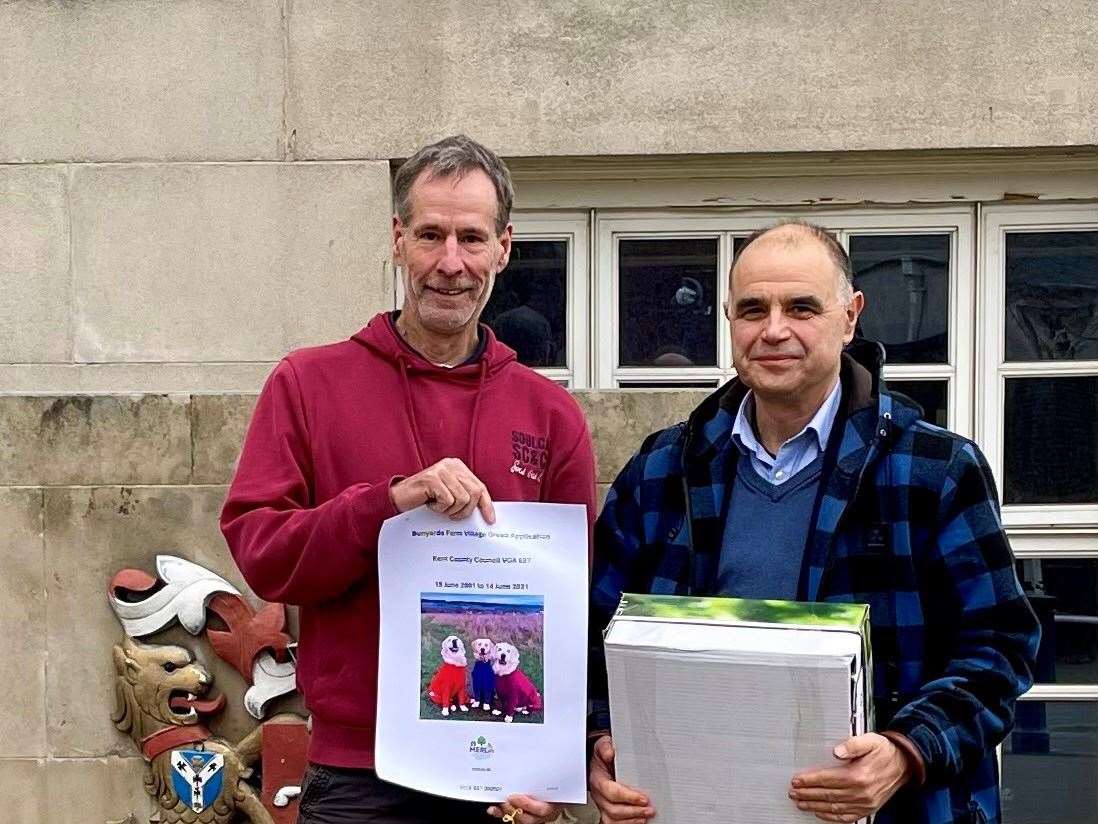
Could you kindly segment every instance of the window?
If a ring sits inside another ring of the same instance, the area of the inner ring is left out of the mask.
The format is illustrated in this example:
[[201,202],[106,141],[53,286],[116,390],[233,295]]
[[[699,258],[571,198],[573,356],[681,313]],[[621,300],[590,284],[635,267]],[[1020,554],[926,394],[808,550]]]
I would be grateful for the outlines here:
[[595,222],[597,272],[594,285],[595,331],[594,385],[599,388],[714,387],[734,375],[728,331],[722,308],[730,264],[748,234],[783,217],[803,216],[832,230],[850,253],[857,287],[867,292],[867,307],[860,324],[863,334],[883,341],[888,355],[887,380],[922,405],[929,421],[972,434],[972,314],[974,279],[972,269],[973,219],[971,208],[941,207],[898,214],[894,212],[695,212],[672,213],[598,212]]
[[498,338],[516,351],[519,360],[565,386],[585,387],[588,380],[587,358],[588,338],[588,218],[586,213],[529,213],[514,216],[515,236],[509,265],[498,277],[491,297],[481,320],[492,328]]
[[979,438],[1000,483],[1006,525],[1023,529],[1034,540],[1047,542],[1069,529],[1075,535],[1098,535],[1098,208],[1047,206],[1038,209],[998,206],[985,210],[986,263],[981,294],[981,327],[990,331],[982,340],[980,397],[981,422]]

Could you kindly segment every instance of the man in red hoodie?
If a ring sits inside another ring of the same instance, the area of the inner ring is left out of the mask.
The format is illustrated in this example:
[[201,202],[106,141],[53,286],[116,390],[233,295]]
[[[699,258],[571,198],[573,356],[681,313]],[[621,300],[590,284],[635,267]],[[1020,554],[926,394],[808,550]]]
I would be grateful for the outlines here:
[[[594,462],[590,437],[580,409],[567,391],[527,368],[478,319],[511,252],[513,188],[507,168],[490,150],[460,135],[423,148],[398,169],[394,182],[393,259],[403,269],[405,300],[400,312],[380,313],[348,341],[292,352],[277,365],[260,395],[221,517],[221,528],[246,581],[265,600],[301,605],[297,680],[312,718],[309,766],[300,800],[300,822],[473,822],[490,820],[480,805],[426,796],[379,780],[373,770],[379,624],[376,552],[379,530],[384,519],[424,504],[457,520],[479,509],[489,522],[494,521],[493,499],[582,503],[594,514]],[[530,798],[515,797],[488,811],[497,817],[521,809],[519,824],[538,824],[557,815],[554,807]]]

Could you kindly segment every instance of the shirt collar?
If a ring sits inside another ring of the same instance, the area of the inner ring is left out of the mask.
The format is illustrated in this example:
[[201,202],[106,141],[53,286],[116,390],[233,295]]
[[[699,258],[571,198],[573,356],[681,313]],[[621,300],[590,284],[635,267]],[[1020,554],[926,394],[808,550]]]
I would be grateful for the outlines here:
[[[815,435],[820,453],[825,451],[837,414],[841,397],[841,382],[837,380],[835,386],[813,417],[799,433],[781,445],[784,446],[803,437],[810,431]],[[741,402],[736,416],[732,431],[732,440],[744,454],[754,453],[760,457],[771,457],[756,437],[753,424],[755,413],[754,392],[749,390]]]

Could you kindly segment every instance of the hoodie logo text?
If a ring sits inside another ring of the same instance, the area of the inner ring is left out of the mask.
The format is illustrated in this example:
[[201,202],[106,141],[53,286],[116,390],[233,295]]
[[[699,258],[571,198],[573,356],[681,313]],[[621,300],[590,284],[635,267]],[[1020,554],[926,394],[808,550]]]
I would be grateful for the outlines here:
[[540,481],[548,463],[549,449],[549,439],[544,436],[539,436],[518,431],[512,431],[512,464],[510,472],[535,481]]

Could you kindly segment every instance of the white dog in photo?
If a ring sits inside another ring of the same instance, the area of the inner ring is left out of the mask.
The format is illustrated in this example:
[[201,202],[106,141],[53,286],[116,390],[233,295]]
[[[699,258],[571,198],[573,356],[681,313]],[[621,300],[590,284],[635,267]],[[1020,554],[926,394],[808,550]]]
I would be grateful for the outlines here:
[[542,697],[531,680],[519,669],[520,655],[518,649],[510,643],[501,642],[496,644],[495,661],[492,666],[496,676],[495,687],[505,722],[510,723],[517,712],[527,716],[530,711],[542,710],[543,706]]
[[483,707],[484,712],[490,711],[495,715],[501,714],[498,709],[493,710],[492,705],[495,701],[495,683],[496,677],[493,667],[495,660],[496,649],[495,645],[490,639],[480,638],[473,641],[474,661],[471,678],[472,684],[472,694],[471,707],[476,708]]
[[468,712],[467,663],[464,644],[458,636],[451,635],[444,639],[441,646],[441,655],[443,660],[433,676],[428,689],[428,698],[441,708],[441,713],[445,718],[452,711],[459,709],[463,712]]

